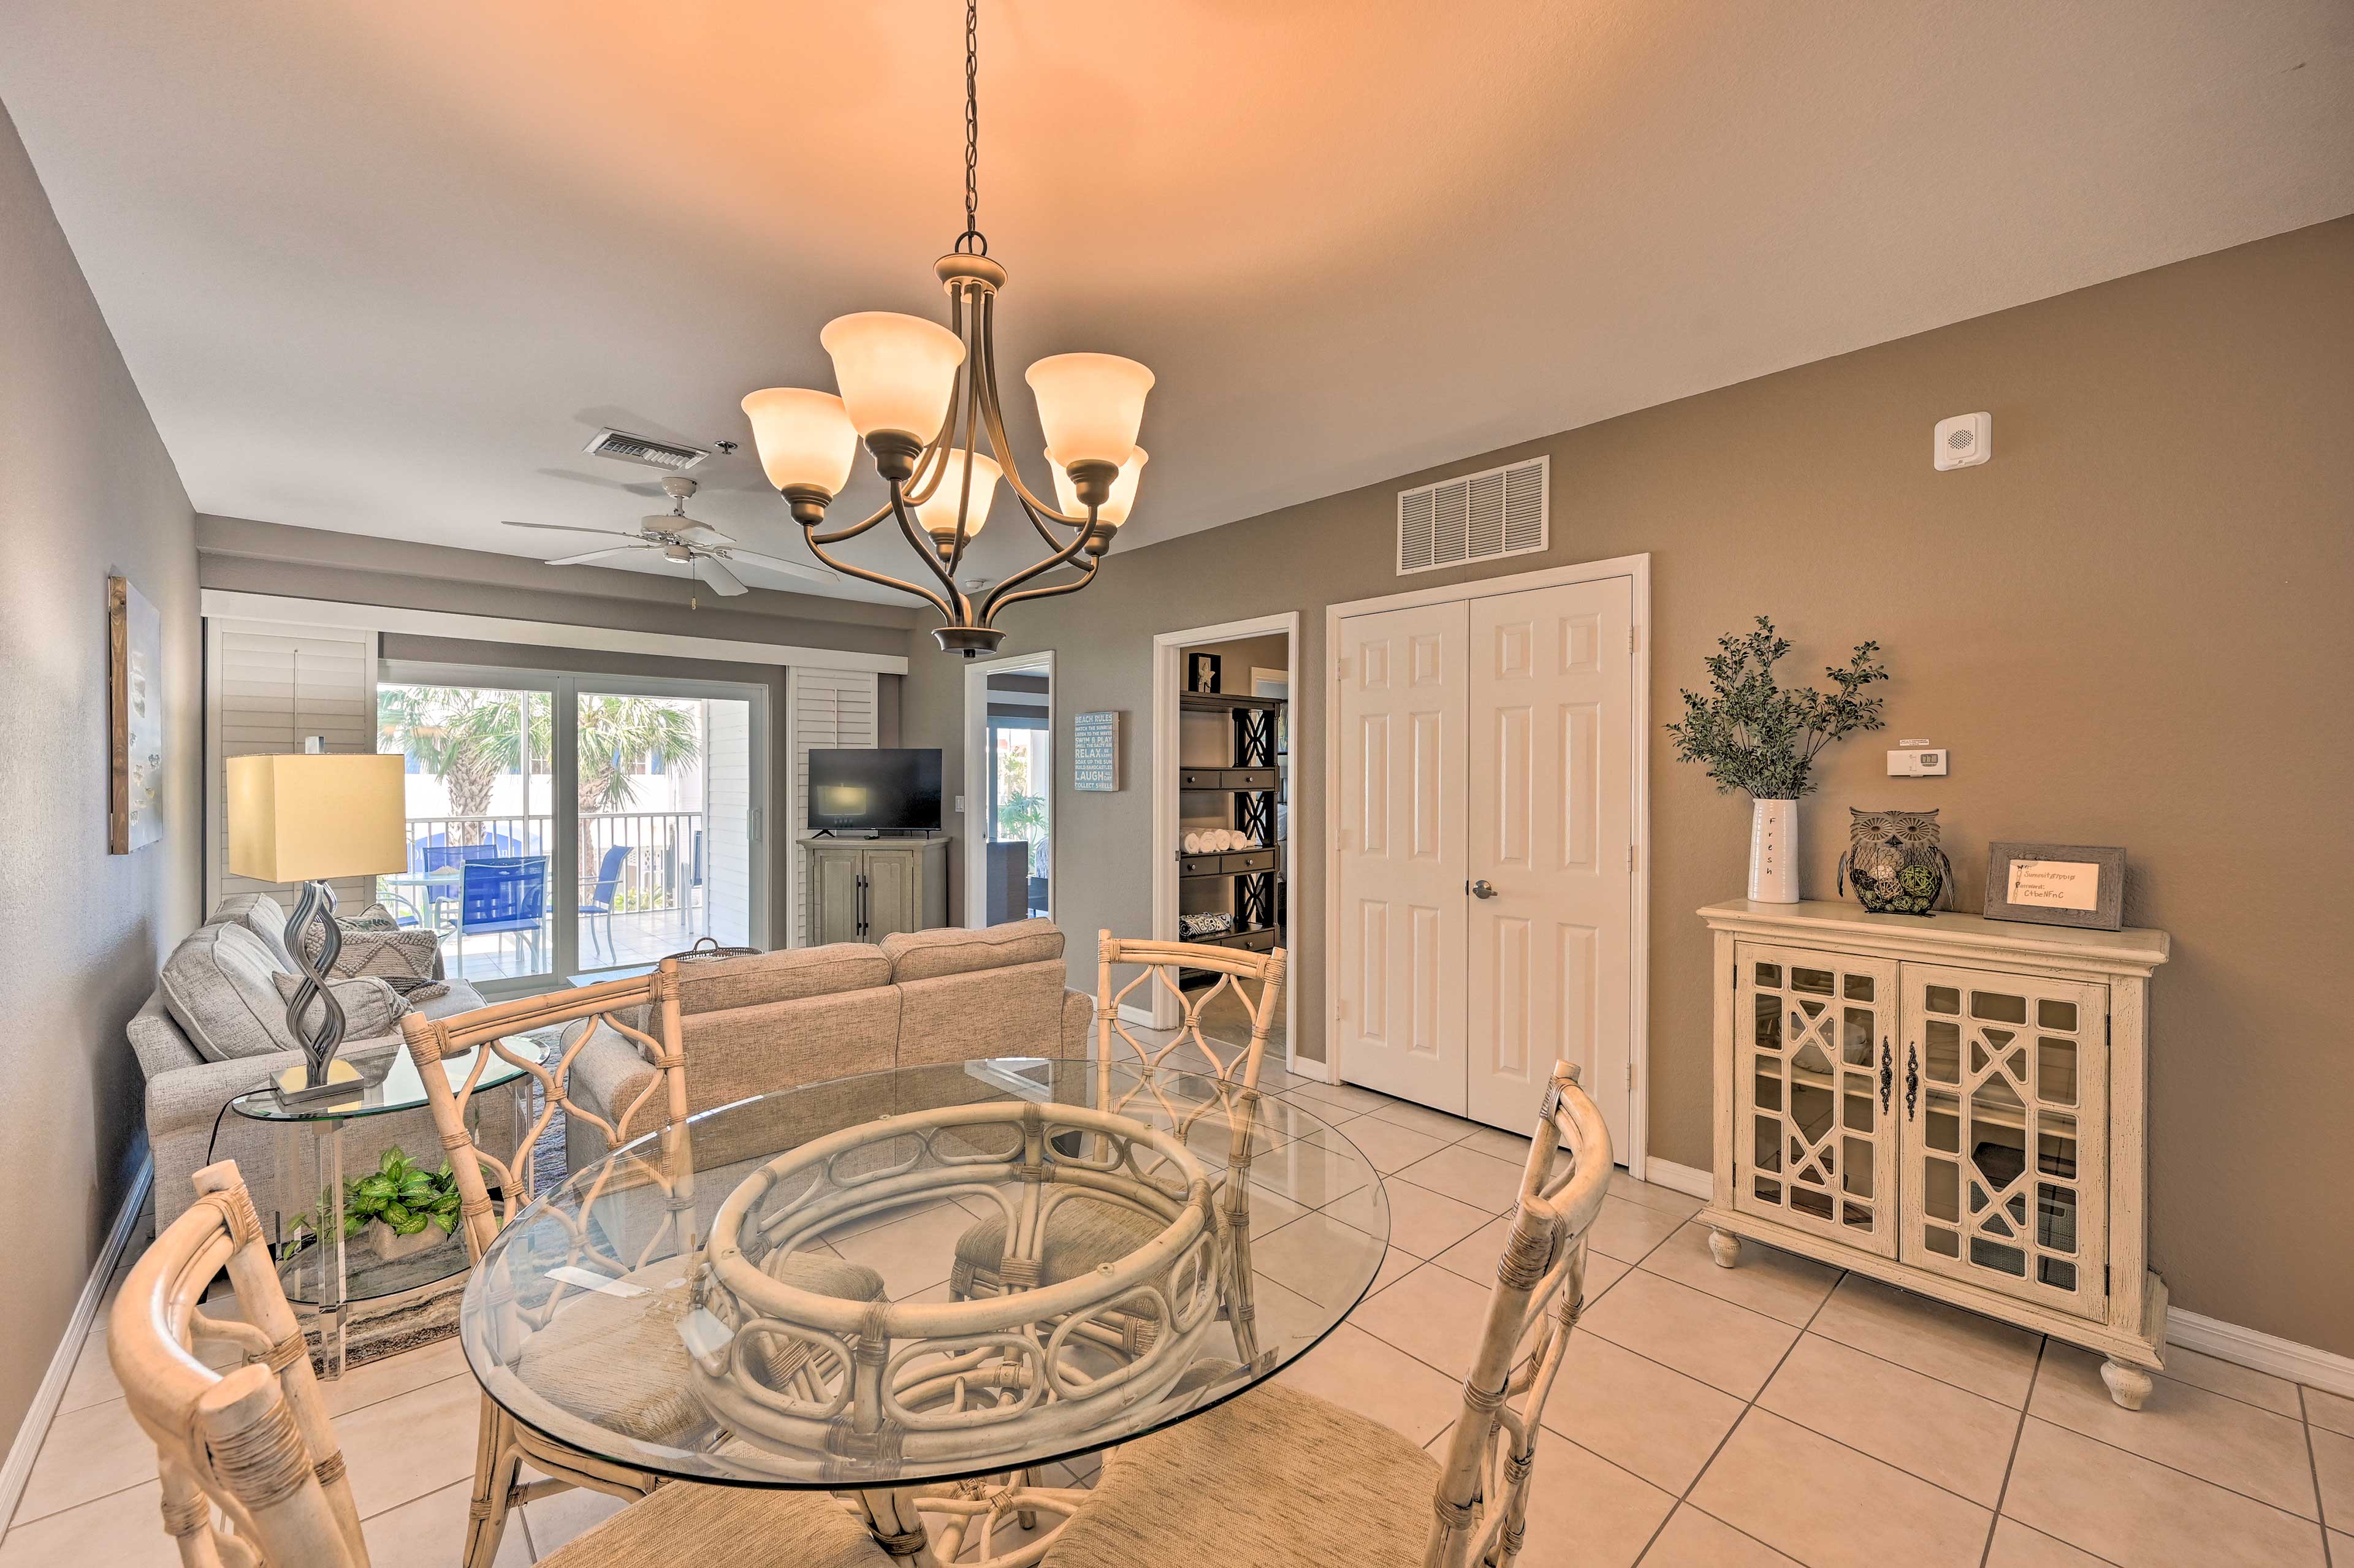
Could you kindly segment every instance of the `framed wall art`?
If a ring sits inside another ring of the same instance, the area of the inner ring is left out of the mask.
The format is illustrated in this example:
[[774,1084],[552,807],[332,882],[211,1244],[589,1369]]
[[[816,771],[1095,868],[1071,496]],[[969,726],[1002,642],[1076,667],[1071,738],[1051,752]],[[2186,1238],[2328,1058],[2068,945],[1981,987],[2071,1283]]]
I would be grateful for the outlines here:
[[1120,759],[1119,713],[1113,711],[1074,715],[1073,763],[1073,789],[1084,792],[1116,792],[1120,789],[1119,777]]
[[2121,929],[2126,863],[2126,850],[2116,847],[2023,842],[1993,842],[1989,847],[1984,912],[1988,918],[2105,930]]
[[164,832],[161,796],[164,778],[164,743],[161,662],[161,615],[123,577],[108,577],[110,642],[109,853],[122,855],[158,841]]
[[1187,656],[1187,691],[1199,694],[1222,694],[1222,656],[1214,653],[1189,652]]

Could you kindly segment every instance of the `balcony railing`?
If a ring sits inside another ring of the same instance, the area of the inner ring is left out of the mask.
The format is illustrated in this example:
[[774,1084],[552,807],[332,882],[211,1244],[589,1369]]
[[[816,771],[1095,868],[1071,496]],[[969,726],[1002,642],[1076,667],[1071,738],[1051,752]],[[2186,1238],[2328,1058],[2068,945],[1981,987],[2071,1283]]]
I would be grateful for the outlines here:
[[[617,913],[689,909],[695,904],[705,875],[705,813],[695,811],[622,811],[582,814],[578,820],[578,863],[570,878],[551,872],[550,909],[570,890],[584,901],[596,895],[598,877],[610,850],[625,846],[630,852],[618,865],[610,907]],[[517,813],[423,817],[408,819],[408,872],[414,876],[477,857],[546,856],[553,851],[554,817]]]

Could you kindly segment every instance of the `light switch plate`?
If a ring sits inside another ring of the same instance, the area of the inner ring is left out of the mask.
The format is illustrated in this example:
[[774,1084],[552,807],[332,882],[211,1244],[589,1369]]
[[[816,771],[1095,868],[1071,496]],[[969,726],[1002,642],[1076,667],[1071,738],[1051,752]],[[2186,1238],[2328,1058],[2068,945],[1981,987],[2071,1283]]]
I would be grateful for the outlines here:
[[1915,749],[1893,749],[1887,752],[1888,772],[1891,777],[1918,777],[1945,776],[1948,770],[1948,753],[1942,748],[1919,748]]
[[954,797],[954,811],[960,815],[966,813],[966,797],[960,793]]

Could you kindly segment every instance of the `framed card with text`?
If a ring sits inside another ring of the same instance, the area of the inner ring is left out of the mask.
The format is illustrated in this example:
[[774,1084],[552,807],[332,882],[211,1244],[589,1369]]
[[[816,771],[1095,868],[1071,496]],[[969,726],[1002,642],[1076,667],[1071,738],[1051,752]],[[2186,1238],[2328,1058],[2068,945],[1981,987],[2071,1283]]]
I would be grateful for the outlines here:
[[2106,930],[2121,929],[2126,851],[2117,847],[1996,842],[1989,846],[1984,915],[1989,918]]

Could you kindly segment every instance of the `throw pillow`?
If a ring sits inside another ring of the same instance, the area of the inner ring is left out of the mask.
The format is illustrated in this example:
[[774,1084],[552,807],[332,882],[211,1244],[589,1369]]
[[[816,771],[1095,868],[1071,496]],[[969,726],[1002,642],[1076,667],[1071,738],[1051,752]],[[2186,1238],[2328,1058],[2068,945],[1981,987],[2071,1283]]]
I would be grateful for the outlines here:
[[[408,1001],[379,976],[329,980],[327,989],[345,1012],[345,1042],[374,1038],[396,1033],[399,1017],[411,1010]],[[281,972],[273,978],[281,998],[290,1005],[302,980],[299,973]],[[304,1023],[316,1022],[306,1014]]]
[[[440,937],[430,930],[400,928],[393,912],[378,902],[350,916],[335,916],[342,944],[332,973],[334,978],[380,977],[398,984],[404,980],[420,984],[433,981]],[[304,959],[315,962],[323,944],[323,935],[315,923],[306,926],[302,934]]]

